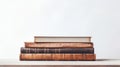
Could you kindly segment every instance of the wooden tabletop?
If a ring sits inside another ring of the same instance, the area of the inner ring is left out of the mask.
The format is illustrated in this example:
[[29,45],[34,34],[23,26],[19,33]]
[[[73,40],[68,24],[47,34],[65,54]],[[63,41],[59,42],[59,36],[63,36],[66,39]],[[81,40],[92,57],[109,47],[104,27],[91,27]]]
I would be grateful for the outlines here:
[[0,59],[0,65],[120,65],[120,60],[118,59],[98,59],[95,61],[21,61],[18,59]]

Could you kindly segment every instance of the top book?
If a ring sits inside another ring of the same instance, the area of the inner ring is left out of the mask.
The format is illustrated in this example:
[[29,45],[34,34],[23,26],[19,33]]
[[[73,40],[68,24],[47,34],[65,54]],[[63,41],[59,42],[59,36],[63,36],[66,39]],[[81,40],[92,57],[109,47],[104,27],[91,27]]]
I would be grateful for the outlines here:
[[89,36],[34,36],[34,42],[91,42],[91,37]]

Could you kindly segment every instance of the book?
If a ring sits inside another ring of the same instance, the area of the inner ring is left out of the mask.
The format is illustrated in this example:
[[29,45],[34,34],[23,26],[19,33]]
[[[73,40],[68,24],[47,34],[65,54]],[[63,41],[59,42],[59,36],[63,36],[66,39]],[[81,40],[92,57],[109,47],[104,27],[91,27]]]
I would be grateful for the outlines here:
[[93,48],[93,43],[91,42],[86,42],[82,43],[80,42],[41,42],[37,43],[31,42],[25,42],[25,47],[28,48]]
[[94,52],[94,48],[27,48],[21,47],[21,53],[83,53],[86,54],[84,53],[93,54]]
[[92,61],[96,60],[96,54],[58,54],[60,53],[56,54],[34,54],[30,53],[32,54],[20,54],[20,60],[41,60],[54,61]]
[[91,37],[87,37],[73,36],[35,36],[34,38],[34,42],[91,42]]

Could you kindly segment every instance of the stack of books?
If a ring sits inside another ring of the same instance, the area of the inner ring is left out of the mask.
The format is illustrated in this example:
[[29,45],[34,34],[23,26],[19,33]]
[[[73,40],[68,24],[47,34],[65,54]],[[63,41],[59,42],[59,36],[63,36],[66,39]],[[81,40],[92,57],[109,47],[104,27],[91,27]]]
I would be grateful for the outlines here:
[[25,42],[25,47],[21,47],[20,61],[21,60],[41,60],[56,61],[92,61],[96,60],[96,53],[95,55],[94,50],[93,43],[91,41],[91,37],[87,37],[86,35],[86,37],[74,36],[75,37],[71,36],[35,36],[34,38],[34,42]]

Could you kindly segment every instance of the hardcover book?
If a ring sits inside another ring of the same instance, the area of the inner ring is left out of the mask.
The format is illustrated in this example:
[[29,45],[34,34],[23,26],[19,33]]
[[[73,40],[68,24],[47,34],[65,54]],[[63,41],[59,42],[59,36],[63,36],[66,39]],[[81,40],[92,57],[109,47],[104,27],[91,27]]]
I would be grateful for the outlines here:
[[91,42],[91,37],[87,37],[73,36],[35,36],[34,38],[34,42]]
[[88,53],[92,54],[90,53],[94,54],[94,48],[26,48],[22,47],[21,49],[21,53],[81,53],[86,54],[84,53],[90,54]]
[[41,60],[54,61],[63,61],[61,60],[68,61],[92,61],[96,60],[96,55],[94,54],[20,54],[20,60]]
[[27,42],[23,43],[25,44],[25,47],[21,47],[20,61],[21,60],[38,60],[42,61],[40,60],[45,61],[45,60],[52,61],[92,61],[96,60],[96,54],[94,54],[94,51],[93,42],[91,42],[91,37],[86,37],[88,36],[83,37],[77,36],[35,36],[34,38],[34,42]]
[[25,42],[25,47],[28,48],[93,48],[93,43],[91,42],[83,42],[85,43],[81,42],[41,42],[37,43],[31,42]]

